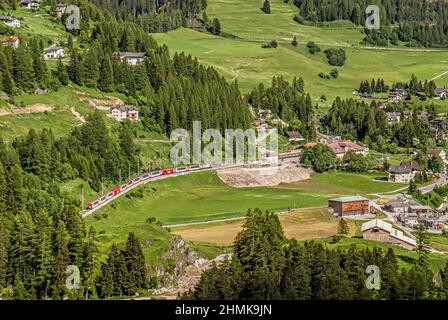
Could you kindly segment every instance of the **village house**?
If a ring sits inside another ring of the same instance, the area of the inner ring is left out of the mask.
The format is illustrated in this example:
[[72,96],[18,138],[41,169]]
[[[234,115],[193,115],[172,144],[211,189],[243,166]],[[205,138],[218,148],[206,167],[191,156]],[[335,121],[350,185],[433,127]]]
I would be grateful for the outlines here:
[[65,13],[66,9],[68,5],[69,4],[58,4],[54,6],[53,10],[53,14],[58,17],[61,18]]
[[410,162],[403,162],[398,166],[391,166],[389,170],[389,179],[388,177],[389,182],[400,183],[408,183],[413,180],[416,174],[419,173],[421,174],[425,168],[416,162],[412,161]]
[[39,1],[35,0],[23,0],[20,2],[20,6],[27,9],[38,10],[40,8],[40,4]]
[[14,49],[16,49],[19,47],[20,41],[18,37],[14,36],[9,36],[11,37],[6,37],[2,38],[2,42],[4,46],[8,46]]
[[369,154],[369,148],[361,146],[351,141],[347,140],[343,140],[335,142],[326,145],[336,154],[337,158],[342,159],[347,152],[351,151],[357,154],[361,154],[365,156]]
[[389,102],[397,102],[402,101],[408,98],[409,96],[408,92],[406,90],[402,89],[397,89],[393,91],[392,91],[389,96],[388,99]]
[[334,213],[340,217],[356,215],[368,214],[370,210],[370,200],[366,198],[359,196],[352,196],[350,197],[344,197],[329,199],[328,207],[333,209]]
[[408,212],[410,207],[420,205],[416,201],[410,198],[409,199],[405,198],[399,198],[391,200],[384,204],[383,209],[386,211],[397,214],[401,214],[406,213]]
[[147,53],[145,52],[117,52],[113,54],[114,56],[119,58],[121,63],[126,62],[130,65],[137,65],[143,62],[147,55]]
[[400,231],[393,228],[392,225],[379,219],[375,219],[370,221],[369,221],[362,224],[361,230],[363,234],[363,238],[367,240],[377,241],[385,243],[394,244],[399,245],[407,249],[413,250],[416,246],[416,241],[410,237],[406,236]]
[[401,113],[399,112],[387,112],[387,120],[389,125],[400,122],[401,120]]
[[446,152],[442,149],[429,149],[427,155],[428,158],[432,158],[435,155],[441,156],[440,157],[445,164],[447,161],[446,156]]
[[256,120],[255,119],[254,124],[257,130],[267,130],[269,126],[268,125],[266,121],[264,120]]
[[448,88],[436,88],[435,90],[435,94],[434,98],[439,99],[445,99],[447,97],[448,93]]
[[63,58],[65,55],[64,48],[61,46],[55,46],[45,50],[44,54],[44,58],[45,60]]
[[120,105],[122,106],[118,106],[111,108],[111,113],[112,117],[119,121],[123,121],[127,119],[127,120],[136,121],[138,120],[138,110],[135,106],[129,105]]
[[273,115],[272,111],[269,109],[260,109],[256,112],[258,112],[258,115],[260,119],[266,119],[272,117]]
[[301,142],[305,140],[302,135],[298,132],[294,131],[288,131],[286,132],[289,142]]
[[317,137],[316,139],[318,143],[324,144],[328,144],[336,142],[341,140],[341,137],[339,136],[331,136],[323,134],[319,132],[317,133]]
[[11,16],[0,16],[0,21],[1,21],[6,25],[10,27],[16,28],[20,28],[21,26],[21,21],[18,19]]

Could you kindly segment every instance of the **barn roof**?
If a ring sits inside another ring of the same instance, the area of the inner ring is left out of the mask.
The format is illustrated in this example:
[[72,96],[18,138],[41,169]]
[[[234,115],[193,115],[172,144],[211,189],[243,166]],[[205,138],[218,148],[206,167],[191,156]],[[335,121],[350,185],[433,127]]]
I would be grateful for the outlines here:
[[370,200],[361,196],[350,196],[348,197],[342,197],[330,199],[330,201],[341,202],[348,202],[359,201],[363,201]]

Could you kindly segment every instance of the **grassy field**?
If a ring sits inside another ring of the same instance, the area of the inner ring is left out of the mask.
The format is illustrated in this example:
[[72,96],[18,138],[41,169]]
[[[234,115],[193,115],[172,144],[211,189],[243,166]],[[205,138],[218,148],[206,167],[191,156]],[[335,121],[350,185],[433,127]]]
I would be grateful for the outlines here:
[[367,173],[361,174],[357,173],[337,172],[329,172],[320,174],[316,173],[312,174],[312,179],[286,184],[282,184],[276,188],[295,189],[314,191],[318,193],[323,192],[344,195],[367,195],[377,193],[388,192],[396,190],[403,187],[403,185],[399,184],[376,181],[373,179],[386,177],[388,175],[375,173]]
[[[292,210],[291,212],[278,214],[284,231],[287,236],[299,240],[305,240],[330,237],[337,234],[337,221],[325,208],[307,209]],[[180,235],[187,240],[196,242],[215,243],[223,245],[228,245],[232,244],[236,236],[241,229],[244,221],[237,221],[221,223],[217,223],[206,225],[200,225],[185,227],[173,228],[172,233]],[[350,236],[355,235],[356,226],[353,220],[347,220],[350,230]]]
[[[238,79],[240,87],[244,92],[250,91],[261,82],[269,84],[273,75],[282,75],[288,79],[299,76],[304,78],[306,90],[312,94],[312,98],[316,100],[324,93],[329,101],[319,105],[323,108],[327,108],[336,96],[353,97],[352,92],[358,88],[361,80],[382,77],[389,85],[396,81],[408,81],[414,72],[420,80],[430,79],[448,70],[448,51],[393,51],[365,49],[355,46],[362,38],[360,31],[351,29],[326,29],[300,25],[291,20],[297,10],[290,4],[286,4],[281,0],[271,0],[272,15],[261,13],[259,1],[225,0],[210,0],[206,11],[210,17],[218,17],[222,23],[223,31],[240,38],[218,37],[188,29],[181,29],[166,33],[154,35],[158,42],[167,44],[171,51],[183,51],[196,57],[203,63],[214,67],[229,80]],[[327,63],[324,53],[311,55],[304,44],[312,39],[324,49],[333,46],[346,47],[347,59],[345,66],[339,68],[339,79],[322,80],[318,75],[321,71],[327,73],[333,68]],[[259,44],[277,39],[281,43],[277,49],[262,49]],[[443,76],[436,81],[440,87],[448,83],[448,76]],[[295,34],[300,44],[297,48],[288,44]],[[445,110],[445,102],[439,110]]]

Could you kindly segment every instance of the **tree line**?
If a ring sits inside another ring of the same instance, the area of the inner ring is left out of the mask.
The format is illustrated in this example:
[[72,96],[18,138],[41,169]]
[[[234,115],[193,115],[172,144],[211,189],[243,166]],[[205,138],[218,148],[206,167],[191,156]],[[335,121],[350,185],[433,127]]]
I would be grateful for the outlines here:
[[296,19],[298,21],[327,22],[341,20],[349,20],[359,26],[364,26],[367,17],[365,10],[370,4],[378,4],[381,30],[365,30],[366,36],[362,42],[378,45],[386,45],[390,44],[397,45],[399,41],[406,42],[408,46],[440,47],[446,47],[448,43],[448,26],[445,18],[448,13],[448,3],[443,0],[434,1],[404,0],[397,1],[391,0],[380,0],[373,3],[366,0],[349,0],[345,1],[333,0],[328,1],[312,0],[295,0],[294,3],[299,9],[299,14]]
[[[310,299],[327,300],[408,299],[412,300],[427,299],[446,299],[448,291],[448,266],[435,272],[429,267],[423,234],[417,236],[418,240],[417,252],[418,256],[409,268],[401,268],[393,249],[389,248],[385,251],[379,248],[359,248],[354,245],[347,248],[331,248],[318,241],[307,241],[303,243],[285,237],[277,215],[256,209],[253,211],[249,210],[243,228],[234,241],[232,259],[227,261],[204,272],[195,290],[186,295],[184,299],[246,299],[295,299],[306,300]],[[370,265],[377,265],[380,271],[380,290],[369,290],[366,286],[367,275],[366,268]],[[440,277],[436,283],[433,279],[436,273]]]

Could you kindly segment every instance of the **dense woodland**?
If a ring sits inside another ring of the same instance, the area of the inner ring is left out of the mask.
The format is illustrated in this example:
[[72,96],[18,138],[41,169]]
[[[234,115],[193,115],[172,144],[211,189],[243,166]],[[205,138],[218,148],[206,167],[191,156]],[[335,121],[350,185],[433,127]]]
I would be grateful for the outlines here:
[[283,120],[289,123],[288,129],[300,131],[303,136],[310,140],[316,138],[316,131],[313,119],[314,112],[311,97],[304,90],[305,85],[302,78],[294,78],[291,84],[281,76],[273,77],[270,87],[266,88],[262,83],[250,93],[246,98],[247,102],[256,109],[268,109]]
[[316,0],[294,0],[294,2],[299,9],[299,14],[295,21],[307,20],[314,22],[323,22],[334,21],[343,19],[352,21],[355,25],[364,26],[366,18],[365,10],[369,5],[376,4],[380,9],[380,16],[381,30],[366,30],[365,42],[380,45],[396,44],[400,41],[406,42],[408,46],[445,47],[448,45],[448,24],[445,17],[448,15],[448,2],[445,0],[431,1],[425,0],[379,0],[375,1],[359,0],[330,0],[326,1]]
[[[111,136],[106,132],[101,132],[104,121],[92,119],[89,124],[73,132],[72,136],[56,141],[49,130],[37,133],[31,130],[27,137],[15,140],[11,147],[0,141],[0,220],[0,297],[11,299],[62,299],[66,297],[74,299],[86,299],[93,295],[108,296],[110,288],[104,286],[104,270],[97,276],[99,265],[99,253],[95,230],[91,228],[87,231],[79,212],[79,202],[61,191],[58,182],[99,170],[106,170],[112,164],[107,161],[121,161],[113,156],[125,155],[105,140]],[[119,255],[125,262],[124,266],[120,265],[123,288],[117,289],[112,288],[115,295],[118,289],[123,294],[129,294],[146,287],[146,283],[141,279],[146,277],[146,271],[142,270],[143,254],[137,238],[131,234],[124,248],[119,250],[114,246],[111,250],[110,256]],[[68,265],[76,265],[80,271],[80,287],[76,290],[68,290],[66,283]],[[110,257],[106,263],[108,272],[115,272],[110,265]],[[102,148],[105,142],[104,148],[113,148],[108,151]]]
[[[353,299],[446,299],[448,291],[448,266],[436,273],[428,268],[426,252],[424,248],[425,238],[417,234],[417,246],[418,258],[413,262],[413,266],[407,269],[400,268],[393,250],[384,251],[378,248],[362,249],[352,246],[347,249],[331,249],[318,242],[299,243],[293,239],[286,239],[277,215],[256,209],[248,212],[248,217],[241,231],[234,242],[232,260],[210,269],[203,274],[195,292],[184,297],[190,299],[316,299],[324,300]],[[370,265],[377,265],[380,270],[380,290],[367,290],[365,283],[367,276],[366,267]]]

